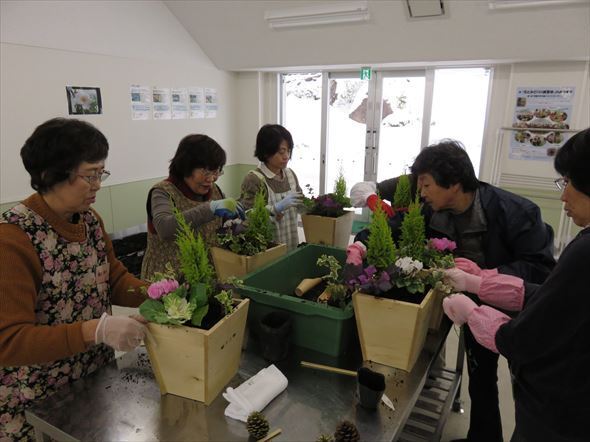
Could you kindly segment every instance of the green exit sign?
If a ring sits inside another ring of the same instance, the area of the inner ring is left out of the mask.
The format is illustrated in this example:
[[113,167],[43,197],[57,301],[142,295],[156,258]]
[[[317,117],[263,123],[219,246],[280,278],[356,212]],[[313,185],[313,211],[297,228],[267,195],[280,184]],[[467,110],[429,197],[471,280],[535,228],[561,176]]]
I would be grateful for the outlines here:
[[360,73],[360,79],[363,80],[370,80],[371,76],[371,68],[369,67],[362,67]]

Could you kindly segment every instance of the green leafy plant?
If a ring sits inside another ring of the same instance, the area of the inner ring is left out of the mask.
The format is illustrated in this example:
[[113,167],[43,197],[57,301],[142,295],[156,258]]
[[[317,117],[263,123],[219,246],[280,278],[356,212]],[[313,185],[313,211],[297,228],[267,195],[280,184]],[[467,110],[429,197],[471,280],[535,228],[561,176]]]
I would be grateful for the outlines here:
[[[303,203],[307,210],[308,214],[313,215],[332,217],[339,217],[346,213],[344,209],[352,206],[351,200],[346,195],[347,188],[342,169],[334,184],[334,192],[318,196],[319,197],[304,197]],[[309,184],[305,186],[307,189],[309,194],[312,195],[313,190]]]
[[411,188],[410,180],[408,175],[404,174],[399,177],[394,195],[393,202],[393,208],[397,210],[401,209],[408,208],[412,201]]
[[[196,235],[179,210],[174,207],[174,213],[178,226],[175,240],[178,250],[182,278],[180,282],[170,264],[166,264],[165,271],[161,273],[156,273],[151,285],[147,289],[148,299],[141,304],[139,310],[141,315],[149,321],[161,324],[182,325],[189,323],[193,326],[200,327],[205,316],[208,312],[210,299],[216,287],[214,283],[214,271],[209,262],[207,250],[204,242],[200,235]],[[225,314],[230,314],[233,310],[233,303],[231,293],[231,287],[225,286],[214,298],[223,306]]]
[[370,234],[367,247],[367,261],[369,265],[372,265],[381,270],[387,269],[396,260],[396,250],[394,241],[391,235],[391,230],[387,221],[387,217],[381,206],[381,200],[379,199],[374,212],[372,220],[369,227]]
[[423,261],[426,247],[425,224],[424,217],[421,211],[421,207],[417,196],[415,201],[409,205],[408,213],[405,216],[401,226],[401,235],[399,247],[400,251],[400,256],[407,256],[419,261]]
[[244,255],[251,256],[266,250],[272,245],[273,233],[273,229],[266,206],[266,199],[264,191],[261,189],[255,196],[253,208],[247,212],[245,221],[238,219],[227,221],[225,225],[218,231],[218,241],[220,246],[240,255]]

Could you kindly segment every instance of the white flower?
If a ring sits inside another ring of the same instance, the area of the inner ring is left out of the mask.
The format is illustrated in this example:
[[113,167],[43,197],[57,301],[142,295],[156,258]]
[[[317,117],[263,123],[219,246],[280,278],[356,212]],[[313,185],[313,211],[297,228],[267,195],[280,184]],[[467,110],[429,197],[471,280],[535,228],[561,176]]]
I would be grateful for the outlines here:
[[410,257],[403,257],[398,259],[395,263],[396,266],[401,269],[404,274],[409,275],[417,271],[422,270],[423,266],[422,262],[414,260]]
[[81,90],[80,90],[76,92],[75,97],[74,104],[78,104],[79,105],[84,109],[88,110],[90,107],[93,101],[93,99],[88,92]]

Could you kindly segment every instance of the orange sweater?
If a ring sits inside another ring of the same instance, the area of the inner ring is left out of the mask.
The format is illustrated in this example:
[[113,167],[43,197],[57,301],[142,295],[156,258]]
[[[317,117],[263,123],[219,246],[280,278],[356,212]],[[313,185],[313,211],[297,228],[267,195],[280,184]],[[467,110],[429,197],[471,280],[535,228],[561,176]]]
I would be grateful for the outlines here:
[[[35,313],[36,300],[41,284],[43,272],[39,257],[26,233],[17,226],[9,224],[0,224],[0,366],[14,366],[36,364],[58,360],[73,355],[86,349],[81,330],[82,322],[54,325],[37,325]],[[112,303],[121,306],[136,307],[146,298],[137,290],[131,293],[130,288],[136,289],[147,284],[129,273],[120,261],[115,257],[112,244],[109,238],[105,233],[106,250],[110,267],[109,282],[111,289]],[[77,242],[84,241],[86,237],[85,224],[81,222],[74,224],[68,223],[52,211],[39,194],[33,194],[22,203],[41,216],[62,236],[67,240]],[[99,216],[95,213],[101,224],[104,232],[104,225]]]

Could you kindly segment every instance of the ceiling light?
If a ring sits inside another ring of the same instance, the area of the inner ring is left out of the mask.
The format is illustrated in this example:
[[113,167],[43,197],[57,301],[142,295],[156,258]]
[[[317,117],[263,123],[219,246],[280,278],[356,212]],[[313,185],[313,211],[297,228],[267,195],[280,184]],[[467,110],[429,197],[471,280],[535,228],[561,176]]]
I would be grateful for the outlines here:
[[497,0],[491,1],[488,4],[490,10],[512,9],[523,8],[536,8],[550,6],[559,6],[581,4],[588,4],[588,0]]
[[332,2],[305,7],[299,7],[265,12],[265,19],[272,29],[335,24],[343,23],[366,22],[370,18],[367,1],[349,1],[345,2]]

